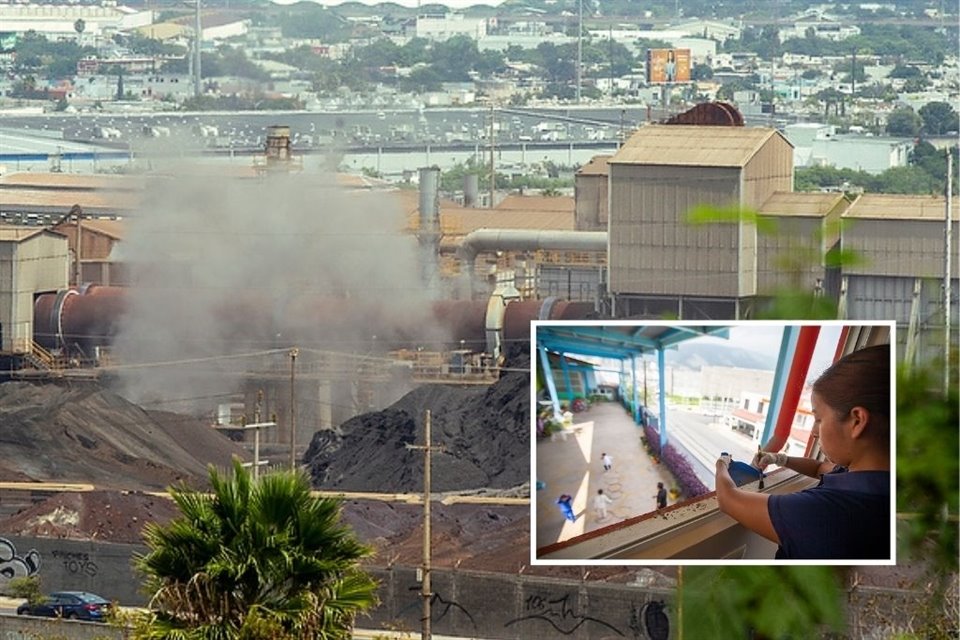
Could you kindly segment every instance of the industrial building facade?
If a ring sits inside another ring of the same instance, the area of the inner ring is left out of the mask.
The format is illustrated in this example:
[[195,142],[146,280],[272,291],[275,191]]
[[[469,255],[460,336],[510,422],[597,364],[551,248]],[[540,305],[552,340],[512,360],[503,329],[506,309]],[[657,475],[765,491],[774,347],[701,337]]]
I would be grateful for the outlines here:
[[[686,125],[654,125],[641,128],[609,161],[609,289],[616,315],[680,313],[683,299],[704,309],[696,314],[742,317],[741,302],[757,294],[757,230],[754,222],[738,216],[726,217],[725,212],[758,208],[772,193],[792,189],[792,151],[788,142],[776,130],[738,127],[709,127]],[[716,208],[717,220],[692,218],[699,206]]]
[[[585,166],[577,176],[576,229],[608,229],[607,312],[617,318],[748,319],[758,317],[765,302],[784,290],[826,297],[838,305],[840,319],[894,319],[901,330],[899,340],[910,357],[943,346],[946,200],[939,196],[885,195],[793,192],[793,149],[777,130],[763,128],[674,125],[650,125],[639,129],[613,157],[599,159]],[[957,328],[958,280],[952,277],[951,326]],[[960,235],[955,225],[951,235],[954,254]],[[954,201],[951,218],[956,221],[960,209]]]

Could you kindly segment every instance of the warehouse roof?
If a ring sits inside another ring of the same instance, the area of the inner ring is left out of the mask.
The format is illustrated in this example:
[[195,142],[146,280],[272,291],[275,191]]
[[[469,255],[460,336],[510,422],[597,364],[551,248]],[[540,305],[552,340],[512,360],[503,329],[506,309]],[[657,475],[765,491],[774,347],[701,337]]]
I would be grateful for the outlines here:
[[775,129],[755,127],[737,127],[682,125],[660,125],[655,124],[640,127],[610,160],[609,164],[723,167],[742,167],[770,140],[777,137],[789,144],[785,137]]
[[[126,226],[124,222],[119,220],[101,219],[84,219],[82,225],[84,232],[90,231],[104,235],[115,240],[123,240],[125,236]],[[72,235],[76,233],[75,226],[75,222],[71,221],[56,225],[53,229],[59,232]]]
[[141,176],[105,174],[58,173],[50,172],[17,172],[0,176],[0,188],[62,189],[126,191],[142,190],[146,183]]
[[[495,209],[477,208],[467,208],[451,200],[440,199],[440,222],[442,234],[446,236],[460,236],[481,228],[500,229],[563,230],[574,230],[574,203],[571,197],[520,196],[512,195],[504,199]],[[409,229],[417,229],[419,225],[419,192],[410,190],[400,190],[396,195],[406,216]]]
[[764,215],[811,217],[821,217],[834,210],[838,205],[842,205],[846,200],[844,194],[840,193],[800,192],[775,192],[763,203],[758,212]]
[[583,176],[605,176],[609,175],[609,161],[614,156],[607,154],[600,154],[592,157],[589,162],[581,167],[576,173],[576,175]]
[[[847,210],[843,215],[846,218],[905,220],[945,220],[946,203],[944,197],[936,196],[896,195],[884,194],[863,194]],[[960,219],[958,203],[954,200],[953,207],[953,219]]]
[[88,213],[119,213],[133,211],[140,205],[141,193],[118,191],[96,191],[77,189],[16,188],[3,191],[0,200],[0,211],[14,212],[23,211],[42,213],[54,213],[61,212],[65,215],[75,205],[79,205]]
[[[4,225],[0,225],[0,242],[20,242],[29,238],[45,233],[53,233],[41,227],[18,226]],[[62,234],[54,234],[59,237]]]

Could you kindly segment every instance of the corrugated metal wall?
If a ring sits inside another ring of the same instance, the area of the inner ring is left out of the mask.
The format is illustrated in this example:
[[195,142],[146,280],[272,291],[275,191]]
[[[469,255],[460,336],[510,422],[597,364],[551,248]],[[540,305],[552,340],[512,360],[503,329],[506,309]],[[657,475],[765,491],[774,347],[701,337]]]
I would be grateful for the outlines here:
[[604,175],[576,175],[575,180],[575,229],[582,231],[598,231],[607,229],[608,205],[608,177]]
[[[913,294],[915,277],[865,276],[848,276],[847,281],[847,318],[855,320],[895,320],[897,324],[898,359],[904,358]],[[917,344],[917,362],[931,362],[943,357],[943,336],[944,318],[942,302],[942,278],[923,278],[920,296]],[[951,319],[953,340],[956,344],[960,317],[960,280],[954,279],[952,285]]]
[[[853,252],[863,261],[844,266],[844,272],[848,274],[887,276],[942,277],[944,266],[944,221],[931,220],[877,219],[846,218],[842,238],[842,248]],[[954,225],[953,244],[955,251],[960,237],[960,225]]]
[[[757,210],[775,191],[791,191],[793,187],[793,149],[781,135],[773,135],[747,162],[742,171],[741,206],[749,210]],[[739,273],[737,294],[739,297],[752,296],[758,293],[758,243],[757,230],[753,224],[741,222],[739,236]]]
[[742,206],[756,211],[775,191],[793,191],[793,150],[789,143],[781,136],[773,135],[750,159],[743,168]]
[[551,296],[557,296],[574,301],[595,301],[600,292],[601,282],[601,274],[598,268],[555,266],[539,265],[537,279],[537,296],[541,299]]
[[736,168],[720,168],[625,165],[610,164],[610,196],[611,202],[610,235],[610,287],[612,292],[684,295],[736,296],[738,291],[738,262],[737,258],[738,228],[735,223],[715,223],[692,225],[687,219],[688,212],[697,205],[731,206],[739,203],[740,171]]
[[30,350],[33,336],[33,295],[40,291],[54,291],[67,287],[68,264],[67,239],[57,234],[46,232],[18,242],[0,242],[0,332],[2,339],[0,350],[9,353],[24,353]]
[[812,291],[819,279],[823,283],[826,279],[826,270],[823,265],[822,230],[824,219],[816,217],[779,216],[769,216],[776,225],[775,232],[758,234],[757,262],[757,286],[759,295],[768,295],[783,287],[789,287],[795,290]]
[[[909,321],[914,289],[914,277],[905,277],[850,275],[847,279],[847,318],[859,320],[894,320],[905,328]],[[919,315],[921,323],[925,326],[943,326],[942,295],[942,278],[924,278],[921,291]],[[959,316],[957,306],[959,281],[954,279],[952,287],[952,323],[956,328]]]

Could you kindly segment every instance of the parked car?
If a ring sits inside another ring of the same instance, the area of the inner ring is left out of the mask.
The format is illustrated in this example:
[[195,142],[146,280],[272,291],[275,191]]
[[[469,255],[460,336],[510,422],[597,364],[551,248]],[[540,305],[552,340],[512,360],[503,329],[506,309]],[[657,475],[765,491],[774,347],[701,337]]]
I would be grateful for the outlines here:
[[92,593],[79,591],[61,591],[48,594],[42,601],[32,604],[26,602],[17,608],[17,615],[25,615],[73,619],[91,621],[104,621],[111,607],[111,603],[103,597]]

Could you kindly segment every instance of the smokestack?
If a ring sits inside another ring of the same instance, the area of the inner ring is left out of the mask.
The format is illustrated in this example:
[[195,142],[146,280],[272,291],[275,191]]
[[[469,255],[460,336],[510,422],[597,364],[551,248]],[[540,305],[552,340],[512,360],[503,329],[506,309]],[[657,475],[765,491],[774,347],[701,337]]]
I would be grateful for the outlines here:
[[425,287],[428,291],[434,291],[438,283],[440,226],[439,213],[439,195],[440,169],[436,166],[419,168],[419,223],[418,240],[420,244],[421,253],[422,276]]
[[273,166],[278,163],[289,163],[291,156],[290,126],[270,126],[267,128],[266,147],[266,160],[268,167]]
[[463,187],[464,199],[463,201],[464,207],[471,208],[476,207],[479,195],[479,175],[475,173],[472,173],[463,175]]

